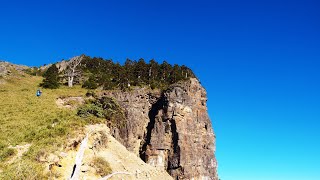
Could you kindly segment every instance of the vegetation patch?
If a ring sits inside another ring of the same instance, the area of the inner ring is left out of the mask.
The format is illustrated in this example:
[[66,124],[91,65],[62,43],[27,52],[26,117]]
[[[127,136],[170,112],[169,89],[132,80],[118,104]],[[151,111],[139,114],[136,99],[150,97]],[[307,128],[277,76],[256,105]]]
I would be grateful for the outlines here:
[[99,118],[106,119],[110,124],[111,122],[111,126],[119,127],[124,125],[125,117],[123,110],[114,98],[106,97],[102,97],[102,98],[90,100],[85,104],[79,108],[77,113],[79,117],[87,118],[93,116]]
[[0,152],[0,162],[2,162],[10,158],[11,157],[13,157],[17,152],[15,149],[11,148],[2,148],[2,150]]
[[18,163],[9,165],[4,168],[2,173],[0,173],[0,179],[4,179],[21,180],[28,180],[43,179],[47,179],[47,176],[42,172],[44,171],[43,166],[39,163],[35,163],[32,161],[28,160],[24,160]]
[[109,164],[104,158],[100,157],[94,157],[91,163],[91,166],[95,168],[97,174],[103,177],[104,176],[108,175],[108,174],[112,173],[112,170]]

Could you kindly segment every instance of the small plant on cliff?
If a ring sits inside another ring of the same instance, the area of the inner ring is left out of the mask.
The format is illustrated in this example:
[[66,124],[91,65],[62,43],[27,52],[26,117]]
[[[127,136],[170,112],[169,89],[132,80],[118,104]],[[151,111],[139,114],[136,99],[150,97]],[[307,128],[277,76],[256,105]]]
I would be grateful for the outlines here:
[[102,107],[99,106],[94,103],[90,103],[86,104],[78,108],[78,110],[77,114],[81,117],[85,118],[90,116],[91,115],[95,116],[99,118],[101,118],[105,117],[104,115],[104,111]]
[[43,82],[39,85],[45,88],[53,89],[57,89],[59,86],[59,76],[58,67],[57,69],[56,65],[53,65],[48,68],[48,70],[43,74],[45,75],[43,75],[45,79],[44,78]]
[[115,99],[108,97],[102,97],[102,98],[89,101],[85,104],[82,106],[78,108],[78,112],[77,113],[80,117],[84,117],[84,118],[88,117],[93,116],[100,118],[104,118],[109,121],[108,122],[112,124],[112,126],[116,126],[118,127],[123,125],[123,122],[125,118],[124,114],[122,109]]
[[91,163],[92,164],[90,165],[96,169],[96,173],[103,177],[104,176],[105,176],[111,173],[112,171],[112,170],[109,164],[104,158],[100,157],[94,157]]

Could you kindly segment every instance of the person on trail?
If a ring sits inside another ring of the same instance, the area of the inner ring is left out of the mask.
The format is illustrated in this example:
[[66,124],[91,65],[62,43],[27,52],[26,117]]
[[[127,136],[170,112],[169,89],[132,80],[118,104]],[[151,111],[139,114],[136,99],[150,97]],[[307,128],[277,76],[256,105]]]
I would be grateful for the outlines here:
[[40,97],[42,93],[43,92],[39,89],[38,88],[36,95],[38,97]]

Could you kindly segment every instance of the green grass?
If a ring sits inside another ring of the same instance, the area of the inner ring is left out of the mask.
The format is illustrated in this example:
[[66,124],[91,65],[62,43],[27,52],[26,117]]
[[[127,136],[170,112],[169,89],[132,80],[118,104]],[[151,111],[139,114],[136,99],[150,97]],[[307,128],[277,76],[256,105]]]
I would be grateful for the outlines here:
[[[41,176],[41,167],[43,166],[36,161],[37,154],[44,150],[46,152],[54,152],[62,148],[65,143],[68,136],[73,136],[76,130],[80,129],[91,122],[76,115],[76,110],[64,109],[58,108],[55,102],[58,97],[65,96],[84,96],[87,91],[78,86],[72,88],[64,87],[55,90],[47,89],[42,89],[42,97],[36,97],[36,91],[38,88],[38,84],[42,81],[41,77],[25,75],[6,77],[6,84],[0,84],[0,143],[0,155],[3,156],[13,155],[8,148],[9,144],[13,146],[20,144],[31,143],[30,149],[22,158],[19,162],[9,165],[5,163],[8,157],[0,157],[0,167],[3,171],[0,175],[0,179],[28,179],[35,175]],[[22,168],[19,176],[13,177],[14,172],[18,163],[20,168],[27,167],[36,172],[30,173]]]
[[7,148],[3,147],[3,151],[2,149],[0,156],[0,161],[4,161],[11,157],[17,153],[15,149],[9,148]]

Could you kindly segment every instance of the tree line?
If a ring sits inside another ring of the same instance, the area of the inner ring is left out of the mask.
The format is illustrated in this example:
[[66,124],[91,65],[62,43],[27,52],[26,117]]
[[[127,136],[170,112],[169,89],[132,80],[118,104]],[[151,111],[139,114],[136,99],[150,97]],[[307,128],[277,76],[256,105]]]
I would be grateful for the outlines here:
[[[117,89],[127,89],[133,86],[149,86],[153,89],[157,88],[161,89],[166,87],[171,84],[175,83],[182,80],[186,80],[195,76],[191,69],[184,65],[181,66],[176,64],[172,65],[165,61],[164,60],[161,64],[153,59],[147,62],[143,59],[139,59],[138,61],[127,59],[122,66],[120,63],[98,57],[94,57],[92,58],[88,56],[82,55],[73,58],[69,60],[67,68],[62,72],[58,72],[58,69],[56,65],[50,66],[44,75],[45,79],[41,86],[46,87],[52,81],[53,85],[57,83],[53,81],[59,81],[59,83],[63,83],[64,81],[68,81],[67,85],[72,86],[72,84],[81,84],[84,88],[93,89],[100,87],[106,90]],[[71,78],[73,82],[69,82]],[[78,62],[72,62],[76,60]]]

